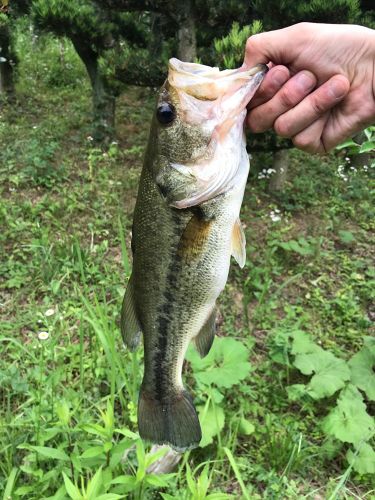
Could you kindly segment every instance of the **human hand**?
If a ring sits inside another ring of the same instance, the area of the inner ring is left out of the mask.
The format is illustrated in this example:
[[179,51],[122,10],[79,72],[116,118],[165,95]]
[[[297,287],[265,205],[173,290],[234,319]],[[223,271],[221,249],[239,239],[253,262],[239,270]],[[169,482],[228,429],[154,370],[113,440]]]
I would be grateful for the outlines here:
[[292,138],[294,145],[299,148],[312,153],[325,153],[344,140],[374,122],[375,118],[375,31],[361,26],[301,23],[290,27],[275,31],[262,33],[251,37],[247,41],[244,65],[250,67],[258,63],[271,63],[271,67],[254,99],[250,103],[247,124],[253,132],[263,132],[273,127],[279,136]]

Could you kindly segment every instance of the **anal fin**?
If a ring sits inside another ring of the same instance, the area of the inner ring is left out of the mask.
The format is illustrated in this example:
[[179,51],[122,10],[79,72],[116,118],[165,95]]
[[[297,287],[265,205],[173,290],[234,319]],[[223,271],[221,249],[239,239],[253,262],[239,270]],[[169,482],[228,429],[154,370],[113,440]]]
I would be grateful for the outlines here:
[[193,340],[198,352],[202,358],[207,355],[213,343],[216,331],[216,320],[217,310],[215,306],[210,315],[203,326],[198,334]]
[[245,265],[246,259],[246,241],[243,229],[239,218],[238,217],[233,227],[232,234],[232,246],[231,253],[234,258],[242,269]]
[[135,350],[139,343],[141,334],[141,330],[139,322],[136,313],[134,305],[134,297],[133,280],[131,275],[129,280],[127,288],[124,297],[122,305],[121,316],[121,333],[125,344],[131,351]]

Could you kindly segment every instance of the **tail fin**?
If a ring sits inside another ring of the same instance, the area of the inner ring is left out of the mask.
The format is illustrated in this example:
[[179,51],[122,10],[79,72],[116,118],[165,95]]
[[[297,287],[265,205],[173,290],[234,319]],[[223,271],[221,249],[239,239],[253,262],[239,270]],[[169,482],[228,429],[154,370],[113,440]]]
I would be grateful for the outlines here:
[[187,391],[183,390],[177,393],[173,393],[162,401],[157,400],[145,389],[141,387],[138,406],[138,424],[140,436],[144,439],[150,441],[155,444],[166,444],[178,451],[185,451],[197,447],[201,439],[201,430],[199,420],[190,395]]

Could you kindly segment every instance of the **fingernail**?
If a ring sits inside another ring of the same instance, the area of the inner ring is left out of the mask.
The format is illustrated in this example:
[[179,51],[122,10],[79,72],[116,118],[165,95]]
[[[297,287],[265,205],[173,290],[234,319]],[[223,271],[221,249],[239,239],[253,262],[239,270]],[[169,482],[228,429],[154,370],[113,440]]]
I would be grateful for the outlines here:
[[276,70],[273,74],[273,80],[275,84],[279,87],[280,87],[287,81],[289,76],[286,73],[286,71],[278,70]]
[[305,91],[311,90],[315,85],[316,81],[315,77],[314,76],[308,73],[302,72],[298,74],[297,74],[295,78],[298,85]]
[[332,80],[329,84],[329,90],[333,97],[337,99],[341,99],[342,98],[346,95],[347,91],[347,85],[345,85],[343,81],[339,80]]

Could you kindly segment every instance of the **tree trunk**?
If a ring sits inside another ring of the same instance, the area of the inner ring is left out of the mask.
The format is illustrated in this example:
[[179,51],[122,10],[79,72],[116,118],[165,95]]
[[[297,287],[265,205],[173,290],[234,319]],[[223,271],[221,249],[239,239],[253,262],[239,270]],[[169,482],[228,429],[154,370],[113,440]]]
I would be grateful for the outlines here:
[[288,169],[289,165],[289,149],[282,149],[275,152],[273,156],[273,161],[272,168],[275,172],[272,173],[269,184],[268,189],[270,193],[274,193],[283,191],[287,178]]
[[74,39],[72,42],[78,54],[85,66],[91,83],[92,89],[93,117],[93,137],[95,142],[104,144],[108,144],[113,140],[115,131],[115,108],[116,98],[109,88],[107,83],[100,71],[98,60],[99,56],[92,48],[83,44],[81,40]]
[[15,63],[12,59],[12,51],[11,44],[10,31],[8,26],[4,26],[1,28],[0,39],[0,97],[7,99],[11,99],[15,94],[14,78],[14,74],[13,67]]
[[177,57],[181,60],[187,62],[194,62],[197,56],[196,31],[194,12],[194,0],[184,0],[183,4],[182,4],[178,22],[177,41]]

